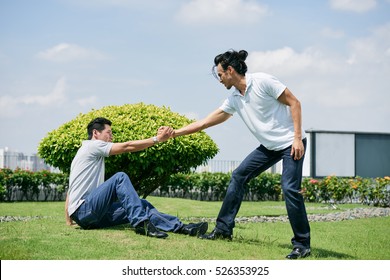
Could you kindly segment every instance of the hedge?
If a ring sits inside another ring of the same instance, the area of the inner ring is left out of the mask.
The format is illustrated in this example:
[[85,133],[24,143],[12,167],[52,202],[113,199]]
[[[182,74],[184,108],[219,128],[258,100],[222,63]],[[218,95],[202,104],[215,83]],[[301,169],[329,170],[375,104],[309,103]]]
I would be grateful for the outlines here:
[[355,202],[377,206],[390,207],[390,178],[389,176],[374,178],[364,178],[360,177],[350,178],[343,178],[335,176],[329,176],[322,179],[305,178],[302,183],[302,193],[306,200],[312,202],[339,203],[355,203]]
[[[353,178],[345,178],[333,176],[329,176],[321,179],[307,178],[303,179],[301,191],[305,201],[323,203],[361,203],[375,206],[390,207],[390,177],[366,178],[357,177]],[[160,187],[154,194],[159,196],[176,197],[203,200],[222,200],[225,195],[230,179],[231,173],[206,173],[191,173],[187,174],[179,173],[172,176],[166,185]],[[263,201],[267,200],[278,201],[283,200],[283,196],[280,183],[281,181],[281,174],[263,173],[261,175],[251,180],[248,184],[244,200]]]
[[7,169],[0,169],[0,201],[34,201],[63,200],[65,196],[65,193],[68,187],[68,182],[69,178],[67,174],[63,173],[53,173],[46,170],[35,172],[19,169],[13,170],[5,168]]
[[[390,207],[390,176],[375,178],[345,178],[333,176],[329,176],[321,179],[304,177],[302,184],[301,192],[305,201],[323,203],[361,203],[375,206]],[[68,175],[64,173],[51,173],[47,171],[34,172],[18,169],[14,171],[7,169],[0,169],[0,201],[35,200],[62,200],[68,187]],[[202,173],[178,173],[171,175],[168,181],[152,193],[157,196],[174,197],[211,201],[220,201],[224,198],[232,173],[216,173],[204,172]],[[280,184],[282,175],[265,172],[248,183],[244,200],[257,201],[279,201],[284,200]]]

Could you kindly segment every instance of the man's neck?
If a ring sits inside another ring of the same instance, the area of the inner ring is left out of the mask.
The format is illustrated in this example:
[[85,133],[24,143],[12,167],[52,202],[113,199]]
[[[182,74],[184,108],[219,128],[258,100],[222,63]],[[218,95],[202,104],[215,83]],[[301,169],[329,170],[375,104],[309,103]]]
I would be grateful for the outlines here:
[[245,94],[246,89],[247,85],[246,84],[246,80],[245,76],[240,76],[235,86],[235,88],[239,91],[242,96],[246,95]]

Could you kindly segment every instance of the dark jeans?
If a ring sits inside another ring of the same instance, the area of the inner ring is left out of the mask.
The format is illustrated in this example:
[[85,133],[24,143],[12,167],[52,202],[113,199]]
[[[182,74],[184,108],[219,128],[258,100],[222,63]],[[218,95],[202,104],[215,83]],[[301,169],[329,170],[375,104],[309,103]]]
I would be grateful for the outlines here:
[[78,225],[85,229],[101,228],[129,223],[133,227],[146,220],[150,220],[158,229],[165,231],[176,231],[182,227],[182,223],[177,217],[161,213],[150,203],[144,199],[140,199],[131,182],[126,173],[118,172],[113,176],[85,197],[85,200],[71,217]]
[[[294,247],[310,248],[310,228],[307,216],[303,197],[300,192],[301,188],[302,172],[304,157],[299,160],[295,160],[290,156],[291,146],[281,151],[273,151],[266,149],[262,144],[246,157],[242,163],[233,171],[231,180],[225,197],[217,219],[217,223],[216,227],[220,230],[225,232],[231,234],[235,225],[234,220],[240,208],[248,181],[266,170],[279,161],[283,160],[283,167],[281,184],[284,195],[288,216],[294,235],[291,241]],[[303,139],[303,143],[306,150],[306,139]]]

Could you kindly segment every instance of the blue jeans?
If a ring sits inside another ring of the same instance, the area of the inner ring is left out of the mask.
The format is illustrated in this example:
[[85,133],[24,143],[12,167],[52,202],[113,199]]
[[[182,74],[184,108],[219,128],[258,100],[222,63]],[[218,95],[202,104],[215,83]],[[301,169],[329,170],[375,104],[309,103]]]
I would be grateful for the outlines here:
[[113,176],[86,196],[84,201],[71,217],[78,225],[85,229],[101,228],[129,223],[131,226],[135,227],[143,221],[148,220],[152,223],[159,229],[165,231],[171,231],[175,232],[181,228],[183,224],[177,217],[161,213],[150,203],[144,199],[140,199],[131,182],[126,173],[118,172]]
[[[281,151],[274,151],[266,149],[262,144],[246,157],[242,163],[233,171],[229,186],[217,219],[217,228],[225,233],[232,234],[235,224],[234,220],[240,208],[244,195],[246,186],[249,180],[257,176],[281,160],[283,161],[283,167],[281,184],[284,195],[288,216],[294,235],[291,241],[294,247],[310,248],[310,228],[304,203],[303,197],[300,192],[301,188],[302,174],[302,169],[304,157],[299,160],[295,160],[290,156],[291,146]],[[306,148],[306,139],[303,139],[304,148]]]

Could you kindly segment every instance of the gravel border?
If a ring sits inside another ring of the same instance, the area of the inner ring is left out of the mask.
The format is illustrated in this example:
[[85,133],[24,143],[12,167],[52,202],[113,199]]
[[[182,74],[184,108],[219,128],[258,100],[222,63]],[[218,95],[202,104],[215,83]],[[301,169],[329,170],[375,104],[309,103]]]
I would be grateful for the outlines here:
[[3,222],[7,222],[24,221],[28,221],[41,219],[48,218],[47,216],[0,216],[0,223]]
[[[326,222],[339,221],[359,219],[364,218],[379,217],[390,216],[390,208],[356,208],[340,212],[321,214],[308,214],[308,218],[310,222]],[[288,217],[286,216],[271,217],[261,216],[255,216],[257,217],[244,218],[246,217],[236,219],[237,222],[282,222],[288,222]]]
[[[321,214],[308,214],[308,218],[310,222],[325,222],[338,221],[351,220],[363,218],[379,217],[390,216],[390,208],[355,208],[343,211],[331,213]],[[253,223],[276,222],[288,222],[288,216],[255,216],[253,217],[238,217],[234,220],[238,223]],[[0,223],[3,222],[28,221],[40,219],[49,218],[46,216],[0,216]],[[202,221],[214,222],[217,220],[214,218],[201,218]],[[195,220],[199,220],[199,218],[186,218],[182,220],[190,221]]]
[[[355,208],[353,209],[348,209],[348,210],[331,213],[321,214],[308,214],[308,218],[310,222],[327,222],[338,221],[351,220],[365,218],[379,217],[390,216],[390,208]],[[238,223],[248,223],[281,222],[288,222],[289,218],[285,215],[281,216],[265,216],[243,217],[238,217],[234,220]],[[202,221],[214,222],[217,220],[214,218],[201,218]],[[190,220],[195,220],[191,218]]]

